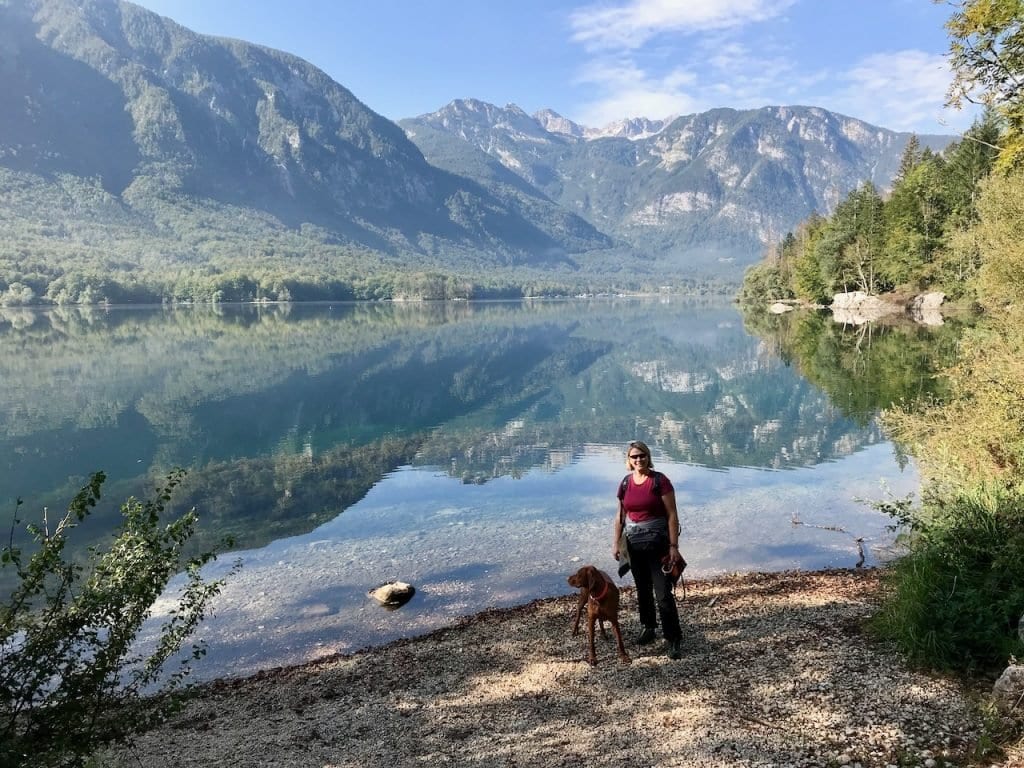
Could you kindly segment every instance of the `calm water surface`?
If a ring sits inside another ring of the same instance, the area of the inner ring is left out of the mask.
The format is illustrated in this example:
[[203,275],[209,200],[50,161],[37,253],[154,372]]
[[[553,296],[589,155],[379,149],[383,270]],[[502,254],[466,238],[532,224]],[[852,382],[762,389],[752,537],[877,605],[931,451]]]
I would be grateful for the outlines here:
[[[211,568],[211,576],[242,560],[201,631],[210,653],[196,668],[200,678],[240,674],[429,631],[470,613],[570,591],[565,576],[587,561],[614,573],[610,531],[626,441],[639,437],[653,446],[656,465],[676,483],[690,578],[733,571],[854,566],[863,548],[867,566],[883,561],[892,544],[891,520],[864,502],[915,491],[918,479],[912,465],[903,469],[870,413],[845,413],[745,329],[741,316],[727,303],[668,299],[505,303],[398,304],[39,312],[2,310],[0,322],[0,504],[22,497],[28,510],[61,509],[92,470],[107,472],[106,505],[82,531],[91,542],[101,540],[117,521],[116,500],[149,491],[175,465],[190,469],[176,503],[200,509],[204,545],[231,533],[238,544]],[[399,611],[384,611],[366,596],[368,589],[395,578],[415,583],[418,595]],[[157,605],[156,623],[171,604]]]

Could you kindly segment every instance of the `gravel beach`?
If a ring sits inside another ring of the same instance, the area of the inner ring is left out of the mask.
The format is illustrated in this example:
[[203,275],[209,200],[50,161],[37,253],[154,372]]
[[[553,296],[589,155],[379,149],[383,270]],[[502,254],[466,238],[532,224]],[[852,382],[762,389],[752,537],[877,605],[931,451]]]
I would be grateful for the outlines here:
[[127,749],[105,755],[106,764],[129,766],[300,766],[309,768],[543,766],[664,766],[711,767],[1024,765],[1021,754],[975,764],[971,758],[982,725],[970,692],[958,681],[913,670],[893,649],[872,639],[862,626],[876,605],[880,588],[877,570],[842,570],[738,575],[688,583],[681,609],[684,631],[683,659],[670,661],[661,642],[638,648],[635,600],[630,588],[623,591],[622,623],[632,664],[617,661],[612,636],[598,639],[598,667],[584,663],[586,635],[570,636],[576,595],[537,601],[517,608],[482,612],[450,628],[358,653],[201,686],[177,715]]

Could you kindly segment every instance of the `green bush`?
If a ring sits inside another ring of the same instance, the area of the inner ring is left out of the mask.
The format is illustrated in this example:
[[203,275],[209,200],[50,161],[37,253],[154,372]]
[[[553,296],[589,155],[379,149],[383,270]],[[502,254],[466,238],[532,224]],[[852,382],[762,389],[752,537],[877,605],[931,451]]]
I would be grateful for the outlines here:
[[777,266],[764,263],[753,265],[746,270],[742,286],[737,298],[741,304],[761,304],[786,299],[792,299],[794,295]]
[[[173,693],[181,690],[192,661],[204,655],[203,645],[193,645],[191,654],[171,673],[166,669],[194,631],[223,581],[204,582],[199,569],[216,556],[211,552],[185,560],[182,550],[198,524],[195,509],[165,524],[160,515],[184,472],[173,472],[151,501],[131,498],[121,506],[123,521],[109,547],[91,549],[87,565],[73,563],[64,552],[70,533],[86,519],[99,500],[104,474],[96,473],[72,501],[65,515],[51,531],[44,514],[43,523],[24,526],[34,540],[30,557],[15,542],[20,523],[15,514],[8,545],[0,551],[0,569],[14,569],[15,587],[0,608],[0,766],[83,766],[100,746],[123,740],[148,727],[176,703],[175,695],[142,700],[143,692]],[[147,658],[135,650],[137,634],[172,577],[184,567],[187,578],[177,606],[162,627],[154,650]]]
[[1017,634],[1018,623],[1024,611],[1024,498],[1004,490],[975,490],[942,500],[930,499],[922,510],[911,511],[906,504],[891,505],[889,510],[908,526],[909,553],[895,562],[885,575],[886,595],[882,610],[875,616],[874,627],[885,637],[894,640],[911,659],[923,665],[939,669],[986,670],[1003,666],[1011,656],[1022,656],[1024,646]]

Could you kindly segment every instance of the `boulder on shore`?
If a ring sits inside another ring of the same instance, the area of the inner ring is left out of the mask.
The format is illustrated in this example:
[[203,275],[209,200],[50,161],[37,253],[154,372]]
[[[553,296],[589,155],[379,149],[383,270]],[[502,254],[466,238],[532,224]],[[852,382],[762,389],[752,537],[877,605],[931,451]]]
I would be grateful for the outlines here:
[[944,321],[940,309],[945,299],[945,294],[941,292],[928,292],[915,297],[910,308],[911,316],[916,322],[932,326],[943,325]]
[[1004,713],[1009,713],[1019,708],[1024,694],[1024,665],[1011,665],[1006,668],[993,687],[993,700],[997,708]]
[[834,294],[831,306],[834,321],[846,324],[860,325],[868,322],[872,322],[886,316],[902,312],[904,308],[881,298],[862,291]]
[[373,598],[386,607],[393,608],[402,606],[410,600],[415,593],[415,588],[410,584],[400,581],[386,583],[368,592],[368,596]]

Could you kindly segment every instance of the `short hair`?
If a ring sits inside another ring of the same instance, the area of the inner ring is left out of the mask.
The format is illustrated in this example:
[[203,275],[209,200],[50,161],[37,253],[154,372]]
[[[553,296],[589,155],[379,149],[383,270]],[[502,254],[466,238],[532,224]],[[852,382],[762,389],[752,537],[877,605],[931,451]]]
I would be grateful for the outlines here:
[[628,444],[626,452],[626,462],[627,468],[632,469],[631,462],[629,456],[630,450],[636,448],[643,452],[648,457],[647,466],[648,469],[654,469],[654,464],[651,452],[647,444],[642,441],[634,440]]

